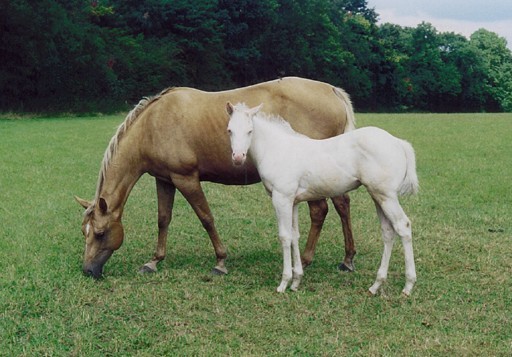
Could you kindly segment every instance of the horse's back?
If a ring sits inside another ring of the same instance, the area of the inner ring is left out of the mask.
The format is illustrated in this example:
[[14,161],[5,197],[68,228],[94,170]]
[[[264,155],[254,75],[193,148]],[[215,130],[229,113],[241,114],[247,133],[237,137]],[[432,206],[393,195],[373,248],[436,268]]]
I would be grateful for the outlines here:
[[251,107],[264,103],[262,111],[272,114],[279,115],[289,122],[295,130],[312,138],[321,139],[341,134],[345,128],[347,117],[345,104],[335,93],[332,85],[317,81],[295,77],[284,78],[235,89],[217,92],[208,92],[186,87],[176,88],[166,93],[162,99],[163,105],[170,108],[165,112],[178,111],[181,117],[186,117],[188,122],[192,121],[205,122],[217,122],[223,125],[227,125],[227,118],[225,107],[227,101],[234,103],[243,102]]
[[171,170],[179,170],[182,175],[197,169],[202,180],[236,184],[254,182],[260,179],[254,167],[250,164],[243,169],[234,168],[231,162],[229,137],[226,133],[228,118],[225,108],[228,101],[234,103],[243,102],[250,106],[255,106],[263,103],[263,111],[281,116],[287,120],[296,131],[315,139],[322,139],[338,135],[344,131],[347,119],[346,104],[336,94],[333,86],[322,82],[294,77],[289,77],[241,88],[216,92],[209,92],[187,87],[176,87],[164,92],[141,113],[139,132],[144,141],[146,156]]

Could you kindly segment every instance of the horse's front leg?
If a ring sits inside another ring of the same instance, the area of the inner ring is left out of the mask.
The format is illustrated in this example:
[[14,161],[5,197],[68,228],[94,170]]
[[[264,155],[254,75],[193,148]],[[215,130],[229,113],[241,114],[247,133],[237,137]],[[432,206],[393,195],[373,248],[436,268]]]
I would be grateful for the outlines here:
[[[274,191],[272,194],[272,200],[276,213],[278,223],[279,239],[282,245],[283,259],[283,270],[281,282],[277,289],[277,292],[284,292],[293,276],[292,273],[292,259],[291,255],[292,235],[292,220],[293,200],[291,200],[286,196]],[[300,259],[300,252],[299,254],[299,261]]]
[[291,288],[294,291],[298,290],[301,280],[303,276],[303,270],[300,253],[299,242],[300,237],[298,217],[299,217],[298,210],[298,206],[296,203],[293,207],[292,224],[292,239],[293,277]]
[[215,251],[217,263],[216,265],[212,270],[212,274],[227,274],[227,270],[225,266],[225,260],[227,256],[226,250],[221,242],[214,223],[214,219],[203,191],[200,184],[198,174],[196,171],[194,174],[188,175],[180,175],[176,174],[172,175],[172,180],[176,187],[180,191],[191,206],[198,217],[209,236]]
[[165,258],[166,254],[166,244],[168,233],[168,228],[172,218],[172,211],[176,189],[174,185],[159,179],[156,179],[156,183],[158,203],[158,238],[156,251],[152,259],[141,267],[139,271],[142,273],[153,272],[157,272],[157,264]]

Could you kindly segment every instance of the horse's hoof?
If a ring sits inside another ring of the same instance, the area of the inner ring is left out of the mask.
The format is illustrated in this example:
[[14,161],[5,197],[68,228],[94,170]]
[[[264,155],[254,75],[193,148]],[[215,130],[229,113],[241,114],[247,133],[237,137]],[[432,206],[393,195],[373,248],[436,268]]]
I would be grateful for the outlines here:
[[353,265],[349,266],[348,266],[343,262],[338,265],[338,270],[346,272],[354,272],[354,270],[355,270]]
[[307,260],[303,258],[301,258],[301,262],[303,269],[304,269],[308,267],[312,264],[312,260]]
[[227,269],[219,267],[214,267],[211,272],[212,275],[226,275],[227,273]]
[[145,265],[141,267],[138,272],[141,274],[156,273],[156,270],[153,269],[146,265]]

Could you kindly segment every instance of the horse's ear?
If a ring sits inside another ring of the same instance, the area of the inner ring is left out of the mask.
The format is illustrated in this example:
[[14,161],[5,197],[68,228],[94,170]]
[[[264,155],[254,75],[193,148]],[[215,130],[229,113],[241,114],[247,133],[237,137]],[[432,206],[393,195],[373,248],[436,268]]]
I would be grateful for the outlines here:
[[230,114],[230,117],[233,113],[234,109],[233,110],[233,105],[228,101],[226,104],[226,110],[229,116]]
[[77,196],[74,196],[75,200],[85,209],[86,209],[92,205],[92,202],[82,199]]
[[261,109],[263,107],[263,103],[262,103],[256,107],[250,109],[249,112],[250,115],[254,115],[258,113]]
[[98,202],[100,210],[100,211],[102,214],[106,214],[108,210],[108,206],[106,200],[104,198],[100,198]]

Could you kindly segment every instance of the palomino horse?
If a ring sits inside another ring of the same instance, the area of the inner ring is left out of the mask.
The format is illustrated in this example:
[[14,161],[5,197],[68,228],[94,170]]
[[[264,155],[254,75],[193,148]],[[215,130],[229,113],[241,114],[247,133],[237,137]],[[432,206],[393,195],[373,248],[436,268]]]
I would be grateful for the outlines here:
[[[158,262],[164,259],[166,252],[166,243],[176,188],[180,191],[192,207],[209,235],[215,251],[217,262],[214,272],[227,273],[225,265],[226,251],[219,238],[211,212],[200,184],[202,180],[231,185],[251,184],[261,181],[256,169],[251,162],[243,168],[236,167],[231,163],[229,138],[225,134],[228,121],[224,108],[227,101],[244,101],[252,103],[266,102],[268,111],[291,118],[291,124],[297,131],[316,139],[331,137],[354,128],[354,116],[351,102],[344,91],[325,83],[298,78],[285,78],[238,89],[220,92],[205,92],[189,88],[169,88],[153,98],[143,100],[130,112],[113,137],[105,153],[99,174],[95,198],[92,202],[76,198],[85,209],[82,230],[86,239],[83,267],[84,273],[99,278],[102,274],[104,264],[121,245],[125,236],[121,220],[125,203],[131,190],[142,174],[148,173],[155,177],[158,199],[158,241],[154,257],[140,269],[144,271],[156,271]],[[311,262],[318,237],[327,212],[327,204],[324,199],[310,203],[311,228],[307,246],[303,256],[305,266]],[[345,239],[345,258],[342,266],[349,270],[353,270],[352,260],[355,253],[350,224],[348,196],[338,196],[332,199],[336,209],[341,217]]]
[[292,279],[291,290],[297,290],[303,275],[299,249],[298,203],[343,194],[364,185],[374,201],[381,224],[384,250],[376,281],[368,290],[375,295],[386,278],[395,234],[400,236],[404,249],[405,259],[406,283],[402,293],[408,296],[413,288],[416,278],[412,244],[411,225],[398,200],[398,194],[416,193],[418,186],[414,150],[408,142],[396,138],[385,131],[374,127],[362,128],[326,140],[313,140],[294,131],[288,123],[279,117],[259,113],[261,106],[250,109],[243,104],[231,105],[228,101],[226,110],[230,116],[228,127],[232,150],[232,160],[235,165],[243,165],[248,155],[256,165],[262,181],[272,200],[277,216],[280,241],[282,245],[284,262],[282,280],[276,291],[284,292]]

